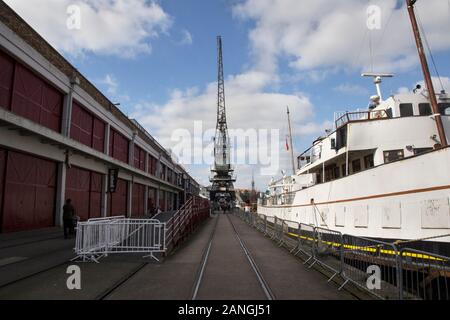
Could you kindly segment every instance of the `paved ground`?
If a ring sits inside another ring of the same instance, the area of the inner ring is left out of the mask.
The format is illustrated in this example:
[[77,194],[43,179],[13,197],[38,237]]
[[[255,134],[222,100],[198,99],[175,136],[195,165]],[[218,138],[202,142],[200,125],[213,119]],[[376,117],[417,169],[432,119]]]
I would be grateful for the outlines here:
[[[140,255],[134,256],[111,256],[101,260],[100,264],[90,263],[76,263],[81,267],[82,290],[68,290],[66,286],[67,275],[67,260],[73,257],[73,240],[62,240],[61,230],[55,228],[35,233],[27,233],[14,236],[0,236],[0,299],[96,299],[100,297],[108,299],[191,299],[204,253],[217,222],[209,256],[199,288],[197,299],[266,299],[262,289],[238,241],[228,218],[222,214],[211,218],[199,228],[192,237],[161,263],[142,259]],[[327,282],[326,277],[314,270],[306,269],[300,261],[236,217],[230,215],[237,231],[251,253],[263,276],[277,299],[353,299],[344,291],[337,291],[336,285]],[[31,277],[13,282],[28,275]]]

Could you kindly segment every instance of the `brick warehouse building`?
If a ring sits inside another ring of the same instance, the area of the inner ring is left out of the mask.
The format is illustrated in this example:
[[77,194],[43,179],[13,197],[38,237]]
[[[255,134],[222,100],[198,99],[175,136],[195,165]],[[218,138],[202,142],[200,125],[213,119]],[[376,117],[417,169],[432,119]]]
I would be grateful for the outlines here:
[[[19,16],[0,0],[0,231],[3,233],[62,225],[62,206],[66,198],[71,198],[78,214],[83,220],[94,217],[117,215],[142,216],[157,205],[164,211],[178,209],[192,193],[198,193],[199,185],[170,155],[153,137],[134,120],[128,118]],[[119,169],[115,193],[107,192],[109,169]]]

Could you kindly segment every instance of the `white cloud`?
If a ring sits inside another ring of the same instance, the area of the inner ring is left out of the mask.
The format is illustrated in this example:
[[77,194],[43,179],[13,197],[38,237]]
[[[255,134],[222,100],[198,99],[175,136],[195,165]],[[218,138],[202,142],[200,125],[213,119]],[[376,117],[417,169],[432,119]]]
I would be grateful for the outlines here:
[[107,88],[107,92],[110,94],[115,94],[117,93],[118,83],[116,79],[113,75],[109,74],[106,74],[103,79],[98,80],[97,83],[103,85],[105,85]]
[[107,95],[110,99],[114,100],[115,103],[121,103],[128,102],[131,100],[127,93],[120,92],[119,87],[119,82],[114,75],[110,74],[106,74],[103,78],[94,81],[99,87],[104,88],[104,89]]
[[348,83],[343,83],[345,84],[341,84],[333,88],[334,91],[346,94],[353,95],[368,95],[369,91],[368,92],[367,88],[361,86]]
[[[225,85],[227,121],[231,132],[240,129],[245,131],[249,129],[276,129],[280,130],[278,143],[279,147],[278,151],[280,168],[290,168],[290,153],[284,151],[284,141],[287,130],[287,124],[286,105],[290,108],[292,124],[296,135],[318,131],[317,127],[313,128],[314,124],[306,124],[313,115],[313,107],[309,99],[303,93],[287,94],[269,92],[264,89],[276,80],[269,74],[253,71],[249,71],[244,73],[227,77]],[[174,90],[168,102],[161,105],[157,105],[150,103],[142,103],[136,106],[135,111],[131,116],[136,119],[143,125],[165,146],[172,148],[178,143],[171,140],[172,134],[176,129],[183,129],[193,135],[195,121],[202,121],[203,132],[208,129],[213,129],[209,132],[213,135],[216,123],[217,97],[217,83],[213,82],[209,84],[202,90],[195,88],[184,90]],[[258,153],[269,154],[271,145],[248,145],[243,148],[235,149],[234,153],[245,153],[246,160]],[[249,187],[252,166],[246,165],[238,165],[236,171],[238,178],[237,186]],[[254,165],[255,173],[258,177],[258,185],[262,186],[270,180],[271,176],[261,176],[259,171],[255,171],[266,165]],[[209,166],[188,166],[194,168],[196,172],[209,173]],[[210,144],[211,140],[205,139],[195,150],[200,149]],[[307,129],[303,128],[305,124]]]
[[333,129],[334,125],[332,122],[327,120],[321,123],[311,122],[309,122],[305,124],[299,126],[296,133],[302,136],[317,135],[324,135],[326,129]]
[[[79,0],[75,1],[69,0],[35,0],[31,1],[27,0],[6,0],[6,3],[10,6],[52,45],[57,49],[74,56],[92,53],[106,55],[117,55],[123,57],[133,57],[139,54],[147,54],[151,52],[150,40],[156,38],[161,34],[167,32],[173,22],[171,18],[155,1],[127,0]],[[71,4],[80,7],[80,29],[68,29],[67,24],[68,18],[73,17],[72,13],[68,14],[67,9]]]
[[193,37],[192,35],[188,30],[184,29],[181,31],[182,37],[182,38],[179,43],[179,45],[191,45],[193,42]]
[[[303,71],[320,70],[319,75],[327,70],[338,67],[370,70],[372,63],[369,53],[369,39],[371,39],[373,50],[373,65],[375,70],[396,72],[410,68],[418,63],[417,54],[408,16],[404,3],[393,0],[374,1],[368,2],[364,0],[335,0],[330,4],[329,0],[247,0],[233,7],[233,14],[240,19],[254,21],[255,26],[248,35],[252,45],[252,54],[259,69],[273,72],[277,67],[280,58],[287,58],[292,68]],[[448,5],[446,1],[438,0],[418,1],[416,7],[431,47],[435,51],[450,49],[450,40],[448,12]],[[367,14],[366,10],[369,5],[378,5],[381,9],[381,30],[368,31],[366,26]]]
[[[440,78],[432,76],[432,80],[434,89],[436,93],[441,93],[439,92],[443,89],[448,93],[450,93],[450,77],[441,77]],[[411,85],[411,88],[404,87],[400,87],[397,91],[397,93],[407,93],[412,92],[412,88],[413,90],[417,84],[421,85],[422,89],[425,89],[425,84],[423,80],[420,80],[415,82],[415,83]]]

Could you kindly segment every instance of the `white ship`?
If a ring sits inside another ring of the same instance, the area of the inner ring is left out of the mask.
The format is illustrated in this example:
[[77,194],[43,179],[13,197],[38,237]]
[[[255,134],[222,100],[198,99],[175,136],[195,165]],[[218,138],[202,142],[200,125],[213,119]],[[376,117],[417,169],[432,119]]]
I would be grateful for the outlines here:
[[265,196],[259,200],[258,213],[339,231],[344,234],[394,241],[398,240],[413,241],[422,248],[449,255],[450,249],[450,230],[450,133],[450,96],[444,92],[435,94],[431,81],[418,30],[415,25],[414,15],[411,9],[410,14],[425,78],[426,88],[417,87],[413,92],[393,95],[383,101],[380,88],[382,78],[390,74],[363,74],[374,77],[378,95],[371,97],[368,109],[361,111],[335,113],[335,128],[324,136],[315,140],[310,148],[298,156],[294,175],[285,176],[269,185]]

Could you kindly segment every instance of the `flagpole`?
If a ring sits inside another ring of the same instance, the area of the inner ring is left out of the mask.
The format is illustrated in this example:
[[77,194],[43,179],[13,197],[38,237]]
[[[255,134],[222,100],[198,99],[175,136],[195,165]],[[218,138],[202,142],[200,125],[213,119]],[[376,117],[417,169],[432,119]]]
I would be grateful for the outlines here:
[[292,131],[291,127],[290,116],[289,108],[287,105],[287,110],[288,122],[289,128],[290,146],[291,155],[292,169],[293,174],[294,176],[296,172],[295,168],[294,153],[292,139]]

